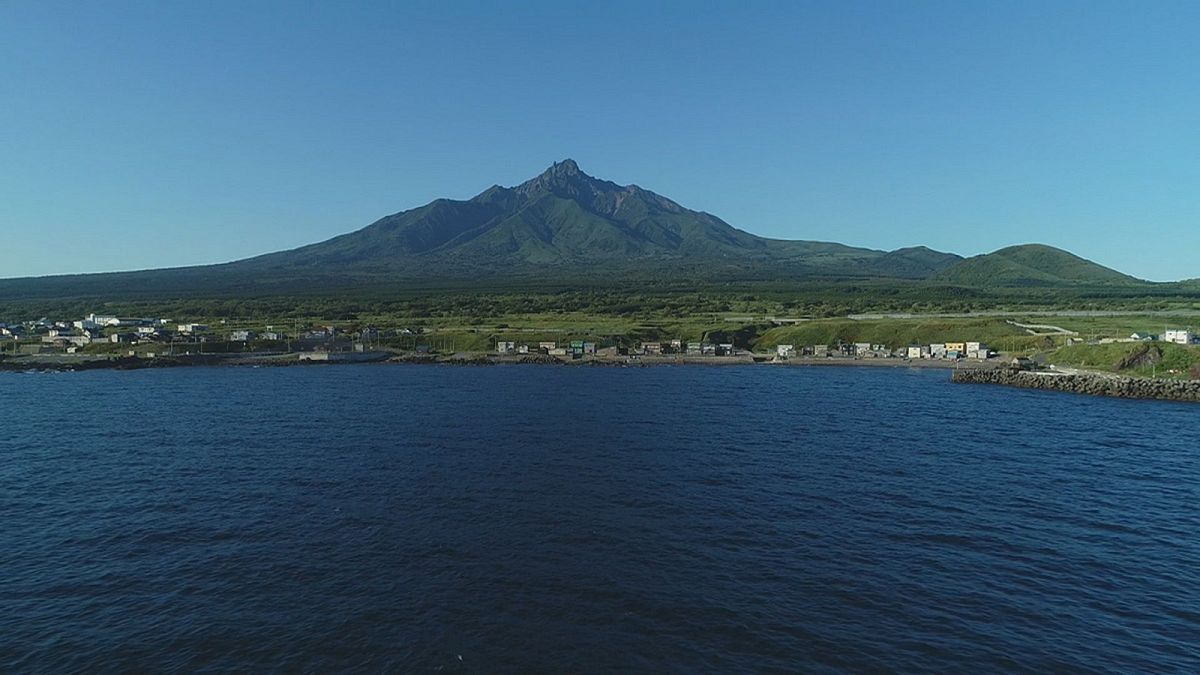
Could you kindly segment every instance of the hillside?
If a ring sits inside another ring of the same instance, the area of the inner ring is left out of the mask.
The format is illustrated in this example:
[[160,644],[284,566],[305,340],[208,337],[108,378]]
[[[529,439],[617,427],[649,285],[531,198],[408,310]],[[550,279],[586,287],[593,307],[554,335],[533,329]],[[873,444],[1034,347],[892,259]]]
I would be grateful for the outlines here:
[[821,274],[920,278],[960,260],[958,256],[921,248],[886,252],[822,242],[771,240],[737,229],[713,215],[685,208],[672,200],[634,185],[623,186],[588,176],[570,159],[555,164],[540,175],[513,188],[494,186],[467,201],[440,199],[422,207],[387,216],[360,230],[321,243],[235,263],[241,269],[276,271],[335,268],[353,272],[397,274],[407,277],[431,277],[539,270],[621,269],[626,272],[652,274],[675,267],[701,264],[725,270],[753,267],[766,274],[788,277]]
[[1144,283],[1139,280],[1057,248],[1038,244],[1029,244],[1005,248],[988,254],[972,257],[950,265],[932,276],[932,280],[945,283],[979,287],[996,286],[1017,287],[1032,286],[1125,285]]
[[777,240],[756,236],[707,213],[686,208],[675,201],[635,185],[621,185],[587,175],[569,158],[515,187],[492,186],[469,200],[439,199],[420,207],[388,215],[365,227],[319,243],[224,264],[130,272],[0,280],[0,297],[12,301],[53,298],[151,299],[169,297],[274,297],[310,294],[349,296],[415,290],[579,289],[628,285],[692,289],[735,284],[816,284],[853,294],[884,294],[915,285],[958,297],[996,289],[1120,287],[1145,290],[1150,285],[1055,248],[1038,245],[1017,246],[969,259],[920,246],[889,251],[853,247],[833,242]]
[[421,207],[389,215],[361,229],[315,244],[225,264],[130,272],[0,280],[0,292],[10,299],[64,297],[151,297],[181,295],[257,295],[373,291],[404,285],[471,284],[554,283],[564,288],[581,282],[592,286],[635,281],[694,283],[868,279],[920,280],[961,260],[959,256],[919,247],[888,252],[817,241],[787,241],[760,237],[736,228],[711,214],[688,209],[669,199],[635,185],[624,186],[587,175],[569,158],[515,187],[492,186],[470,200],[439,199]]

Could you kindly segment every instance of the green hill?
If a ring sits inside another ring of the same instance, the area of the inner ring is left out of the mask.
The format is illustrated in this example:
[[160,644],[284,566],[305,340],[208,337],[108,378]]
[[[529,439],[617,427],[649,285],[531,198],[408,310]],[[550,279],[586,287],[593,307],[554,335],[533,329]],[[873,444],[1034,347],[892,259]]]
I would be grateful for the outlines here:
[[966,259],[949,266],[933,275],[932,280],[937,282],[980,287],[996,287],[1106,285],[1127,285],[1143,283],[1139,280],[1057,248],[1039,244],[1028,244],[1001,249],[995,252]]

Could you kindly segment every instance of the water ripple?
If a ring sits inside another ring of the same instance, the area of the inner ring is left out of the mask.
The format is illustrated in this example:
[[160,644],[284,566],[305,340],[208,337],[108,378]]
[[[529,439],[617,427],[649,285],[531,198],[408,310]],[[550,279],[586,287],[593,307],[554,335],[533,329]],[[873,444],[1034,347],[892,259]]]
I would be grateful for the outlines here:
[[942,373],[864,369],[660,368],[655,369],[362,367],[159,370],[0,377],[0,670],[7,672],[247,671],[454,672],[1198,672],[1200,664],[1200,409],[1189,405],[1100,399],[949,384]]

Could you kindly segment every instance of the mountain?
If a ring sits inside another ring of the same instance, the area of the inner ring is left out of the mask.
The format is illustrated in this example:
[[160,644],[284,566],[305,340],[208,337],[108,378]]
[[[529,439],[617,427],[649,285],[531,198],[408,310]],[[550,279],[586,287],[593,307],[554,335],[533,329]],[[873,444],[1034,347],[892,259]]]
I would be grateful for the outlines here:
[[570,287],[585,283],[592,286],[627,282],[689,284],[772,281],[798,282],[919,281],[946,287],[1051,287],[1145,283],[1060,250],[1040,245],[1017,246],[968,259],[923,247],[883,251],[817,241],[793,241],[763,238],[734,227],[712,214],[692,210],[637,185],[621,185],[589,176],[568,158],[516,187],[492,186],[469,200],[438,199],[426,205],[387,216],[363,228],[320,243],[225,264],[131,272],[0,280],[0,297],[7,299],[85,297],[178,297],[186,295],[262,296],[444,286],[497,288],[500,284]]
[[1057,248],[1039,244],[1029,244],[1009,247],[988,254],[967,258],[945,268],[930,277],[934,281],[963,286],[1000,286],[1009,287],[1101,285],[1125,285],[1145,283],[1139,280]]
[[569,159],[556,163],[540,175],[513,188],[494,186],[467,201],[440,199],[422,207],[387,216],[362,229],[321,243],[234,263],[242,268],[275,273],[334,268],[348,272],[389,274],[417,278],[521,271],[618,269],[651,274],[682,266],[708,265],[710,270],[756,267],[758,273],[787,277],[802,275],[871,276],[922,278],[962,259],[956,256],[920,248],[886,252],[822,242],[773,240],[749,234],[708,213],[690,210],[667,198],[635,185],[622,186],[584,174],[575,162]]

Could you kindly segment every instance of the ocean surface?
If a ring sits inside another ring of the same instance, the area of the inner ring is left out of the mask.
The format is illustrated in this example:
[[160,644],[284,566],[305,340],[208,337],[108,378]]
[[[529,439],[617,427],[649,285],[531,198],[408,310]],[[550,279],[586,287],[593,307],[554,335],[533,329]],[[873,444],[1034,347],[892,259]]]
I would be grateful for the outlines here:
[[0,373],[0,672],[675,672],[1200,672],[1200,406],[951,384],[946,372],[853,368],[687,367],[652,368],[319,366],[269,369],[195,368],[63,374]]

